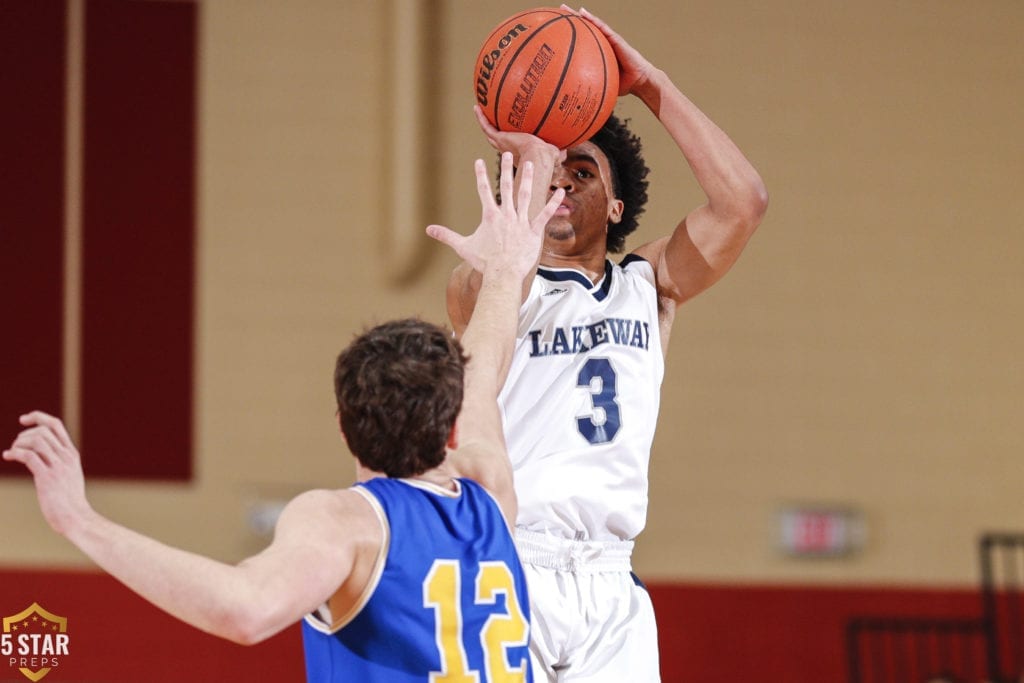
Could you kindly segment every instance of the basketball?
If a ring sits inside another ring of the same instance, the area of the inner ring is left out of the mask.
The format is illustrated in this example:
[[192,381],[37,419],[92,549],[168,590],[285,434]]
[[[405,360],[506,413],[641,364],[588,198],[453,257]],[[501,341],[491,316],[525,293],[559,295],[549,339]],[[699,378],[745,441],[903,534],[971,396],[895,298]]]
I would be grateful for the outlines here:
[[619,72],[613,49],[604,34],[590,21],[564,10],[552,8],[537,8],[521,12],[501,22],[484,41],[476,60],[474,75],[474,94],[487,119],[499,130],[531,133],[562,149],[587,140],[603,126],[614,109],[618,94]]

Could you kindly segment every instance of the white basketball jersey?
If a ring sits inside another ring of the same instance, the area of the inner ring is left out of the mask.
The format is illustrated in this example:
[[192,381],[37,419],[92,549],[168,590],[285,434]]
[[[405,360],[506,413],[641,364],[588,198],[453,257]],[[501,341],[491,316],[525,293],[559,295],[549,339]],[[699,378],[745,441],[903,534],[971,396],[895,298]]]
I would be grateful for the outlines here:
[[606,261],[605,277],[595,286],[580,271],[540,267],[520,312],[516,351],[500,400],[519,505],[518,527],[569,539],[604,541],[633,539],[645,526],[648,497],[648,461],[658,415],[664,361],[659,332],[658,302],[653,268],[647,261],[630,255],[619,266]]

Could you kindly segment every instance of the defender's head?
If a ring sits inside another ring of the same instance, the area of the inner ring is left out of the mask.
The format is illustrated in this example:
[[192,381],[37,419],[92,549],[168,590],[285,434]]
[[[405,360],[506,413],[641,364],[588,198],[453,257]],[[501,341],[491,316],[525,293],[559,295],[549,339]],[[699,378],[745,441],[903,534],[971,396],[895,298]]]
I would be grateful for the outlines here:
[[445,459],[447,443],[462,405],[464,368],[467,359],[457,341],[441,327],[415,319],[404,319],[378,325],[358,336],[337,358],[334,379],[340,426],[350,449],[363,466],[395,478],[415,476],[439,465]]

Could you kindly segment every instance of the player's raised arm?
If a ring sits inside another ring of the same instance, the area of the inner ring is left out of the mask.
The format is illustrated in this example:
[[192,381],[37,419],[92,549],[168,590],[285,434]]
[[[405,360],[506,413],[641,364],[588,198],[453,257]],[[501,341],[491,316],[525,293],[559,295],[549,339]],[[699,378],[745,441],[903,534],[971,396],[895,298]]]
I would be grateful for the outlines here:
[[481,222],[472,235],[464,236],[437,225],[428,226],[428,235],[452,247],[469,267],[480,274],[480,285],[475,305],[461,342],[470,359],[466,371],[463,407],[458,423],[460,448],[449,457],[458,472],[481,482],[498,497],[509,520],[514,520],[514,497],[511,484],[511,467],[506,454],[497,400],[511,361],[524,278],[535,266],[543,239],[544,227],[561,201],[563,193],[556,191],[534,218],[529,218],[535,168],[531,162],[524,162],[519,169],[521,180],[518,190],[513,189],[513,154],[505,152],[501,160],[500,191],[504,200],[500,205],[495,200],[484,162],[478,159],[475,166],[477,188],[482,208]]
[[580,14],[590,20],[605,33],[615,52],[620,68],[620,95],[633,94],[642,100],[662,124],[682,152],[707,198],[707,202],[689,212],[670,235],[640,248],[635,252],[655,265],[660,294],[677,302],[685,301],[712,285],[730,269],[760,222],[767,208],[767,192],[761,177],[732,140],[682,93],[667,74],[653,65],[606,23],[586,10],[580,10]]

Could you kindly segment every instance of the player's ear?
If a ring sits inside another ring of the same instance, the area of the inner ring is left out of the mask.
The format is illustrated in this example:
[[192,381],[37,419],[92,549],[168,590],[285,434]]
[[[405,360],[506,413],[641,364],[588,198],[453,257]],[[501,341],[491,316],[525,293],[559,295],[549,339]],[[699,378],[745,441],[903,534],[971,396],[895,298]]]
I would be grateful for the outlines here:
[[610,202],[609,211],[609,215],[608,219],[610,223],[616,224],[621,223],[624,206],[623,200],[618,199],[614,199]]

